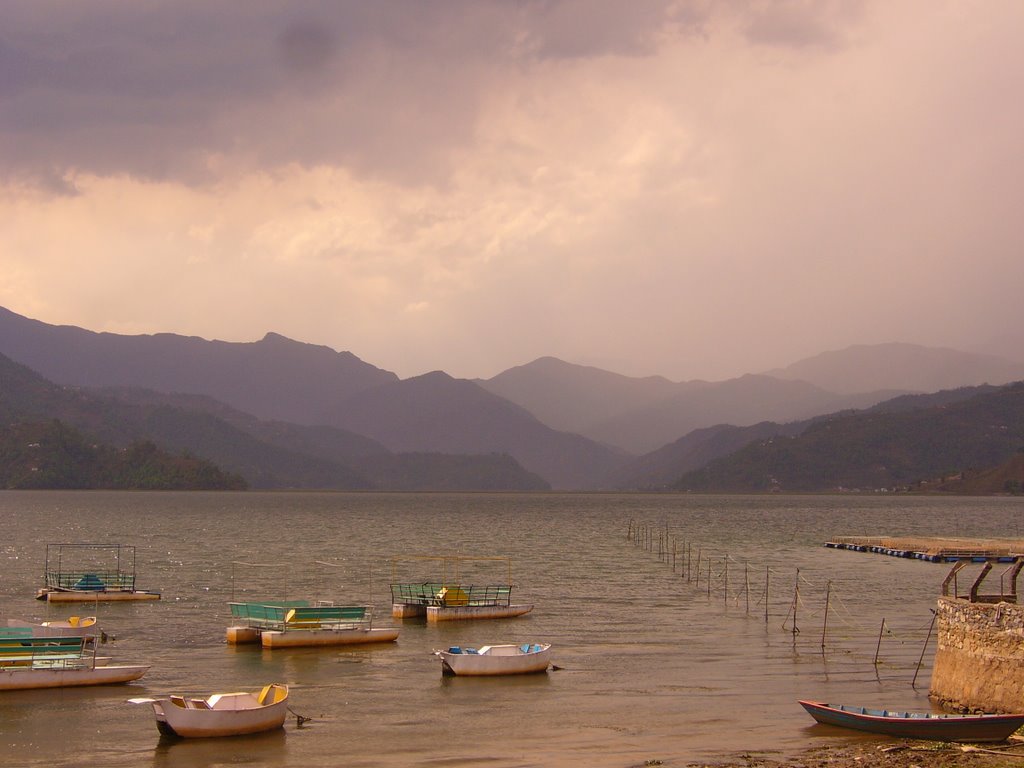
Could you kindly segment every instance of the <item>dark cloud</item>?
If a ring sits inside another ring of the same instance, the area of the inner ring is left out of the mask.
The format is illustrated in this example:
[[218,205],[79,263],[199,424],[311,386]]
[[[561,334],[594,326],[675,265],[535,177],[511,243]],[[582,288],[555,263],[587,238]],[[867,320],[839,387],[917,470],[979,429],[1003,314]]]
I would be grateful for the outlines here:
[[310,21],[289,24],[278,38],[282,56],[286,66],[300,73],[316,72],[324,70],[331,58],[337,51],[338,44],[334,32],[323,24]]
[[770,0],[752,4],[742,25],[746,39],[755,44],[774,47],[800,49],[808,48],[825,49],[839,49],[846,44],[847,31],[851,22],[860,16],[863,3],[859,0]]
[[652,50],[657,34],[668,26],[694,25],[702,14],[667,10],[668,0],[634,2],[455,0],[445,3],[302,0],[286,3],[257,2],[132,4],[107,0],[62,6],[60,14],[50,14],[32,0],[8,3],[0,36],[0,91],[5,103],[0,116],[0,174],[42,177],[53,169],[102,174],[121,174],[198,183],[208,178],[207,157],[225,154],[254,167],[281,164],[345,164],[358,173],[380,174],[415,183],[442,183],[452,150],[470,137],[481,95],[500,85],[504,72],[518,60],[640,54]]

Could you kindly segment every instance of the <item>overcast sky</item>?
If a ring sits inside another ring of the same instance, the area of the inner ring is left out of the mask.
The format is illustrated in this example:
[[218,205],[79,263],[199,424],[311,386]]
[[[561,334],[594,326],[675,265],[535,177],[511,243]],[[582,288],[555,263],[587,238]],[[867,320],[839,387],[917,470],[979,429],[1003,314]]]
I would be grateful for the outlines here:
[[545,355],[627,374],[719,380],[851,345],[899,341],[1024,356],[1024,1],[908,0],[738,2],[630,0],[189,1],[147,2],[4,0],[0,10],[0,306],[44,322],[126,334],[168,332],[232,341],[256,341],[268,331],[341,350],[405,377],[439,369],[460,377],[487,377]]

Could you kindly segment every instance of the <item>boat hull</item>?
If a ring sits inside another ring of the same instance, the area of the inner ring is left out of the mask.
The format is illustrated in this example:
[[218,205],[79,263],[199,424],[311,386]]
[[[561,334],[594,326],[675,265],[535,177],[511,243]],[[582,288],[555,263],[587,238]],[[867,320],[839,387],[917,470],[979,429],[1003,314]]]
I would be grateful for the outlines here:
[[895,737],[954,742],[1003,742],[1019,728],[1024,726],[1024,714],[990,715],[948,715],[921,713],[896,712],[826,704],[821,702],[799,701],[805,710],[819,723]]
[[286,689],[283,697],[271,704],[259,705],[253,696],[242,694],[228,694],[212,708],[194,706],[197,701],[202,704],[203,700],[190,700],[190,706],[179,706],[166,699],[152,701],[157,727],[162,735],[186,738],[211,738],[247,735],[272,730],[283,726],[288,712],[288,698]]
[[466,676],[497,676],[541,673],[546,672],[550,665],[550,645],[542,645],[539,650],[524,653],[518,650],[518,646],[493,646],[482,649],[480,653],[455,653],[447,651],[436,651],[435,654],[442,660],[442,670],[445,675]]
[[51,603],[70,603],[132,601],[148,601],[161,599],[161,593],[140,591],[82,591],[41,589],[37,595],[37,599],[44,600]]
[[488,605],[476,606],[472,605],[458,606],[431,605],[426,607],[426,618],[428,622],[506,618],[521,616],[532,611],[534,605]]
[[72,669],[6,668],[0,669],[0,690],[26,690],[126,683],[141,678],[150,667],[147,665],[119,665],[115,666],[99,666],[83,669]]
[[264,631],[260,633],[260,642],[264,648],[307,647],[335,646],[387,642],[395,642],[399,634],[399,628],[379,628],[363,629],[358,628],[342,630],[320,630]]

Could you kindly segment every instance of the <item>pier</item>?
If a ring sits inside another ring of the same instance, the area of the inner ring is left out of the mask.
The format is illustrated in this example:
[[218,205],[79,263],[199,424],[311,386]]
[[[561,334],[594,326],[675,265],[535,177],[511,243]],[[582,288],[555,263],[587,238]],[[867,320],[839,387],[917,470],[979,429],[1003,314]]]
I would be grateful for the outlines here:
[[904,537],[836,536],[826,541],[825,546],[830,548],[872,553],[944,563],[964,561],[977,562],[1012,562],[1024,555],[1024,539],[982,539],[939,537]]

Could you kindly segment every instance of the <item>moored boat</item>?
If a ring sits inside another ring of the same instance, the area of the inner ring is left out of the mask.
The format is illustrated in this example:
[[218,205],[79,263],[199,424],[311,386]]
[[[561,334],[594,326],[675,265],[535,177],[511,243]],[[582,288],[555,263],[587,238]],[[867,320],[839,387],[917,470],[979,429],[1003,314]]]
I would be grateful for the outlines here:
[[[392,558],[393,577],[390,586],[392,597],[392,617],[397,618],[410,618],[425,617],[428,623],[447,621],[510,618],[521,616],[533,610],[533,604],[512,604],[511,560],[506,557],[435,556],[410,558],[419,561],[435,561],[441,566],[441,581],[402,582],[397,579],[397,564],[402,558]],[[459,575],[465,566],[477,561],[498,562],[506,566],[507,577],[505,583],[474,584]]]
[[942,714],[923,712],[896,711],[801,700],[800,704],[819,723],[896,737],[954,742],[997,742],[1004,741],[1024,724],[1024,714]]
[[0,635],[0,690],[21,690],[99,685],[131,682],[142,677],[148,669],[149,665],[110,665],[108,659],[97,657],[95,644],[90,638],[70,636],[33,636],[31,628],[25,628],[25,633],[19,636],[8,630]]
[[53,602],[91,602],[160,600],[160,592],[136,588],[135,547],[118,544],[47,544],[44,571],[44,586],[36,592],[37,599]]
[[229,603],[234,625],[227,628],[227,640],[229,644],[259,643],[265,648],[335,646],[396,641],[399,633],[398,627],[374,627],[371,606],[338,606],[322,601],[312,606],[306,601],[280,601],[276,602]]
[[444,674],[463,676],[485,676],[508,675],[545,672],[550,665],[550,644],[525,643],[520,645],[514,644],[504,644],[483,646],[478,649],[471,648],[451,647],[447,650],[438,650],[433,652],[442,661],[442,670]]
[[289,690],[285,684],[268,684],[257,694],[246,692],[219,693],[204,697],[173,695],[157,698],[144,698],[130,699],[130,703],[150,703],[153,708],[158,730],[164,735],[188,738],[201,738],[246,735],[282,727],[287,716]]

